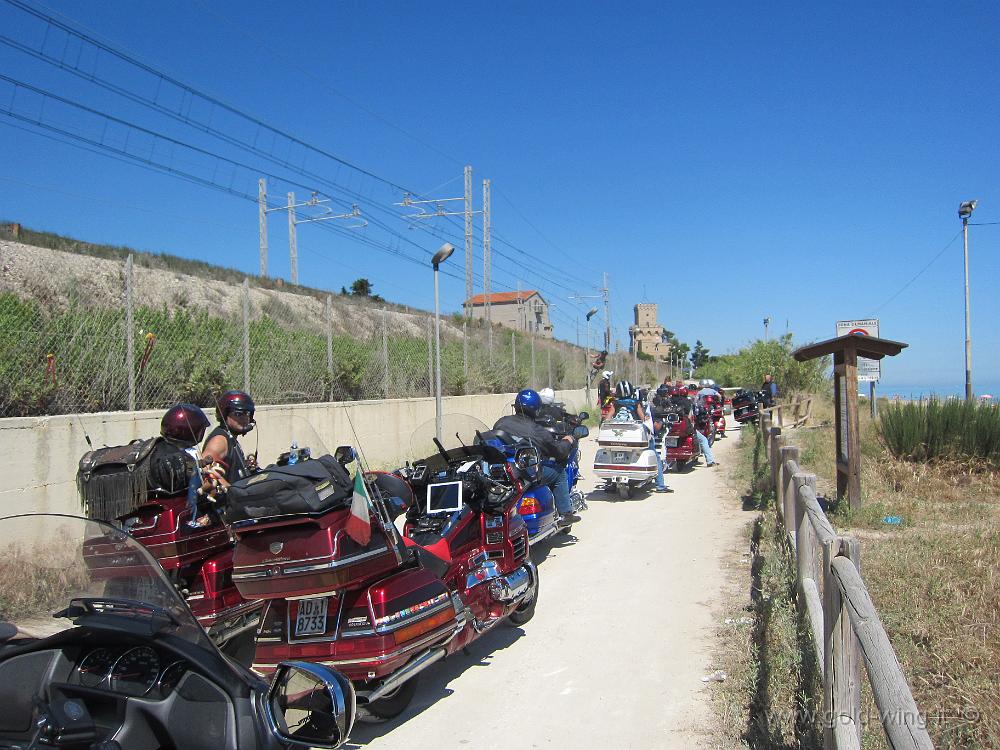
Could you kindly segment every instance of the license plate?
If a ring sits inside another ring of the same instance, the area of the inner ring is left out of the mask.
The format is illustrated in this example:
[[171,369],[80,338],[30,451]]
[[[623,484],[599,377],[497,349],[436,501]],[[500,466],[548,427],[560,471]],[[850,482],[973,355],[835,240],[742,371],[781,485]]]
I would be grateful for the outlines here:
[[629,453],[625,451],[614,451],[613,461],[620,464],[628,462],[628,457]]
[[299,600],[298,612],[296,617],[295,636],[318,634],[325,634],[328,604],[328,597],[318,597]]
[[678,438],[675,436],[668,436],[664,438],[664,443],[666,447],[676,447]]

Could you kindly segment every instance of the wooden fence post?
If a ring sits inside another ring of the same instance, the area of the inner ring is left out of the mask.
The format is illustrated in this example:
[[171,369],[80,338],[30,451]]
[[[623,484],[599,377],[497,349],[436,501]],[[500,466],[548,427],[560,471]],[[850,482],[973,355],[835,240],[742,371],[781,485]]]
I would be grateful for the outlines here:
[[771,436],[769,444],[769,459],[771,471],[771,488],[776,492],[776,497],[780,497],[780,492],[778,476],[778,472],[780,465],[781,427],[771,427],[769,431]]
[[796,543],[796,586],[798,595],[796,601],[797,610],[803,621],[809,623],[819,672],[822,677],[825,668],[824,643],[823,606],[819,596],[818,579],[818,565],[816,552],[817,542],[816,532],[806,511],[806,504],[802,494],[802,489],[808,487],[815,489],[816,475],[798,471],[792,478]]
[[860,572],[860,548],[856,539],[839,536],[836,540],[825,542],[823,546],[824,596],[824,689],[823,704],[824,750],[837,750],[835,726],[845,721],[839,717],[847,717],[857,729],[860,743],[860,651],[845,602],[838,582],[832,572],[832,562],[839,554],[848,557]]
[[[794,551],[796,543],[795,532],[795,488],[789,486],[793,475],[798,471],[798,463],[800,455],[798,446],[782,446],[780,450],[780,470],[779,475],[781,486],[780,495],[784,529]],[[788,462],[793,463],[793,468],[789,470]]]

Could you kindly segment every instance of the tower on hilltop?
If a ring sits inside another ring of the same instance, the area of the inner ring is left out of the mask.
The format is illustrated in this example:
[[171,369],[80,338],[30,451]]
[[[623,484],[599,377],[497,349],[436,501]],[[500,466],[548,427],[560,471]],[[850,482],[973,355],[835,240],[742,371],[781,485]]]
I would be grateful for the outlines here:
[[665,362],[669,356],[670,346],[662,340],[665,332],[664,327],[657,322],[657,303],[639,303],[634,306],[635,322],[629,329],[631,342],[630,351],[648,355]]

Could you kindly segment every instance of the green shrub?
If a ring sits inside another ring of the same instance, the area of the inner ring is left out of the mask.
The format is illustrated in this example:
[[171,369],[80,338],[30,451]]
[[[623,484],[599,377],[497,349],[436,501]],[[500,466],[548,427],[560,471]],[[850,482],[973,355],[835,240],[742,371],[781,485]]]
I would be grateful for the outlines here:
[[1000,466],[1000,405],[982,404],[967,401],[930,399],[926,401],[892,403],[882,408],[878,424],[879,436],[890,452],[897,457],[917,461],[926,461],[946,458],[979,459]]

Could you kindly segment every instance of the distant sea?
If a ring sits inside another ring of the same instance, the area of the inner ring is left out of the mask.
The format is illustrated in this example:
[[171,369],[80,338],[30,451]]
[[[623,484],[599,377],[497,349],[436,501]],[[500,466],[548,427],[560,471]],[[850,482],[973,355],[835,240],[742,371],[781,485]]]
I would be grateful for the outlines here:
[[[915,399],[935,397],[943,399],[949,397],[964,398],[964,382],[953,385],[941,386],[886,384],[879,383],[877,387],[877,395],[881,397],[911,399]],[[973,388],[976,396],[991,394],[995,402],[1000,402],[1000,382],[993,380],[984,381],[980,383],[973,379]],[[859,383],[859,392],[867,394],[869,386],[865,383]]]

